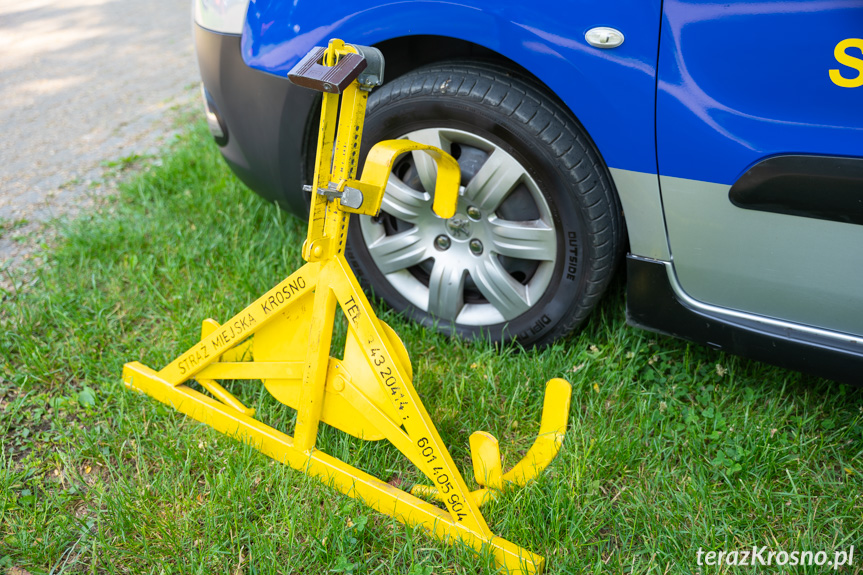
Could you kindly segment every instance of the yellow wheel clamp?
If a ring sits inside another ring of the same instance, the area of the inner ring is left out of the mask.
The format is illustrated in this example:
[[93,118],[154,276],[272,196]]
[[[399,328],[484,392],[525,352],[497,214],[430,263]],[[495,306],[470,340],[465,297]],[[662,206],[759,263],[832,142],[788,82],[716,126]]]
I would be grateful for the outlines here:
[[[461,541],[478,551],[491,550],[497,564],[510,573],[541,573],[545,559],[493,534],[478,508],[510,484],[523,485],[548,465],[562,446],[569,410],[571,387],[564,379],[552,379],[547,384],[539,437],[521,461],[509,472],[503,474],[497,439],[485,432],[476,432],[469,437],[475,479],[480,488],[470,492],[412,384],[412,369],[405,346],[392,328],[377,318],[343,255],[350,212],[377,216],[393,162],[404,152],[423,151],[438,164],[433,209],[442,219],[454,216],[461,174],[456,160],[438,148],[405,140],[380,141],[369,152],[361,180],[355,179],[367,99],[371,88],[382,82],[383,58],[377,49],[350,45],[334,38],[327,48],[315,48],[288,74],[293,83],[324,92],[308,231],[302,254],[307,263],[224,324],[204,319],[200,341],[158,372],[136,361],[123,366],[124,383],[223,433],[244,441],[274,459],[313,476],[403,523],[423,526],[436,537],[448,542]],[[408,494],[315,448],[318,425],[322,421],[362,440],[387,439],[431,481],[431,486],[417,485]],[[276,399],[298,411],[293,438],[265,424],[217,381],[259,378]],[[329,356],[337,303],[347,318],[349,330],[342,360]],[[183,384],[194,379],[213,396],[202,394]],[[418,497],[442,501],[445,510]]]

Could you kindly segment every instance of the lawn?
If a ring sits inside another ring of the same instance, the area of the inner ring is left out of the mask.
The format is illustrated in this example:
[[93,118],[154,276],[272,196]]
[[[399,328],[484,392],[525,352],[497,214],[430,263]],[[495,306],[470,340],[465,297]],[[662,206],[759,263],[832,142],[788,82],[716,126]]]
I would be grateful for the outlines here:
[[[159,160],[129,179],[93,216],[67,224],[37,278],[24,293],[0,293],[0,571],[39,573],[405,573],[410,575],[493,573],[490,558],[428,537],[421,529],[409,528],[143,395],[126,390],[120,378],[123,363],[136,359],[158,369],[197,340],[202,318],[225,320],[300,265],[305,224],[252,195],[226,169],[203,124],[195,122]],[[725,573],[734,569],[697,565],[697,551],[745,550],[757,546],[776,551],[847,551],[863,542],[863,393],[858,389],[753,362],[625,326],[623,281],[617,282],[580,332],[540,352],[451,340],[407,323],[381,305],[379,314],[401,334],[414,364],[414,384],[470,485],[468,434],[481,428],[499,437],[506,469],[519,459],[537,433],[545,380],[565,376],[573,385],[572,413],[562,453],[535,484],[506,493],[483,511],[494,532],[547,558],[549,573]],[[406,489],[421,477],[391,445],[358,441],[324,425],[318,445],[328,452]],[[231,388],[265,420],[291,434],[295,412],[272,399],[258,382],[236,382]],[[824,573],[828,567],[757,567],[763,572]],[[837,572],[863,573],[863,550],[857,549],[853,564]]]

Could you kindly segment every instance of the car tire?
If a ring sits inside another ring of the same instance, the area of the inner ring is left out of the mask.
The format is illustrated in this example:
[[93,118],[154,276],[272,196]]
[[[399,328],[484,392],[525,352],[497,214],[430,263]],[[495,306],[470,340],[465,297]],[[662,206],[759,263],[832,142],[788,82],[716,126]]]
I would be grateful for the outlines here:
[[362,159],[374,143],[385,139],[407,138],[439,146],[456,157],[462,170],[462,191],[456,216],[444,221],[431,212],[435,165],[421,151],[405,155],[395,163],[379,217],[354,216],[349,233],[349,258],[362,283],[401,314],[445,333],[500,342],[514,339],[524,346],[544,346],[572,331],[583,322],[603,294],[623,253],[624,235],[620,206],[606,168],[585,131],[565,108],[534,81],[495,64],[476,62],[453,62],[424,66],[381,86],[369,99],[364,131]]

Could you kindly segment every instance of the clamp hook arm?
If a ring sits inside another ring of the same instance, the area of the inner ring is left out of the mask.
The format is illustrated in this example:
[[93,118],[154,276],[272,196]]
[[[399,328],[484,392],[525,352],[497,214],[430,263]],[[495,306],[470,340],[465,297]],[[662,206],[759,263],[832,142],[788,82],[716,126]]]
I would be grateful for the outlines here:
[[457,204],[461,175],[458,162],[451,155],[436,147],[403,139],[397,140],[385,140],[374,145],[367,155],[365,166],[360,180],[348,180],[345,187],[361,190],[363,198],[361,206],[355,208],[342,202],[342,210],[375,216],[379,213],[387,183],[396,159],[403,154],[412,151],[423,151],[433,158],[437,167],[437,176],[434,195],[433,210],[440,218],[447,219],[454,216]]

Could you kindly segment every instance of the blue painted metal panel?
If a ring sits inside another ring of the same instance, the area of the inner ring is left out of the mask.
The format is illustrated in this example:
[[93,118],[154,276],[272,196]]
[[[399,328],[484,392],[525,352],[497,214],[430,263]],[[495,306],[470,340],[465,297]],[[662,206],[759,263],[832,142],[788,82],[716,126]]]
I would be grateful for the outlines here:
[[[844,78],[855,78],[858,72],[839,63],[834,56],[835,46],[845,38],[863,38],[863,1],[835,0],[706,2],[702,0],[664,0],[657,103],[657,137],[660,174],[732,185],[750,166],[765,157],[785,153],[863,156],[863,88],[838,87],[830,78],[830,69],[839,69]],[[848,48],[847,55],[861,57],[860,49]]]
[[[251,0],[243,33],[242,50],[245,63],[256,69],[282,76],[314,45],[324,45],[329,38],[338,37],[356,44],[371,45],[393,38],[412,35],[434,35],[470,41],[500,53],[533,73],[563,100],[590,133],[609,167],[656,173],[654,121],[655,76],[660,16],[660,0],[619,0],[612,2],[539,0],[526,4],[519,0],[487,0],[387,2],[378,0],[330,1],[325,6],[309,0],[282,2],[274,0]],[[584,41],[584,33],[594,26],[611,26],[624,32],[626,39],[621,47],[607,51],[591,47]]]

